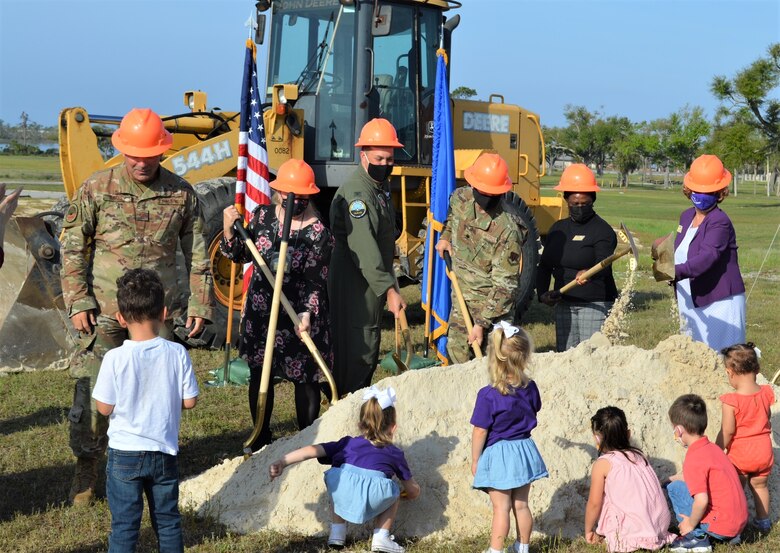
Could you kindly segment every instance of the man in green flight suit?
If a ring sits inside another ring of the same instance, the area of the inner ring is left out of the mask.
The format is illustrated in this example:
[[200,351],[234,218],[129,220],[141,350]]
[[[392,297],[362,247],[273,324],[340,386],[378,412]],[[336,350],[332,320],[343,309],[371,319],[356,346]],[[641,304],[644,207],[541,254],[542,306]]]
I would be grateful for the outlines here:
[[338,188],[330,208],[330,220],[335,243],[329,270],[328,289],[331,306],[331,321],[334,346],[334,362],[333,373],[340,394],[344,395],[370,385],[379,357],[381,315],[385,302],[396,318],[406,305],[400,295],[393,270],[395,243],[395,218],[387,180],[392,170],[395,148],[403,146],[398,140],[395,128],[386,119],[376,118],[365,124],[356,146],[361,147],[360,164],[350,179]]
[[[156,270],[165,285],[167,317],[172,316],[174,305],[186,283],[180,283],[176,263],[176,250],[180,243],[189,275],[189,295],[186,327],[191,328],[190,337],[199,334],[206,320],[212,319],[211,278],[203,230],[203,222],[196,194],[186,181],[160,166],[162,154],[170,148],[173,140],[159,116],[150,109],[134,109],[126,115],[112,137],[112,143],[124,156],[123,164],[96,172],[84,182],[72,200],[63,223],[61,276],[64,302],[73,326],[82,338],[81,350],[71,363],[71,375],[77,379],[72,406],[68,416],[70,423],[70,446],[78,461],[69,499],[75,504],[87,504],[94,496],[98,465],[107,447],[108,419],[97,413],[90,396],[104,353],[129,339],[128,330],[117,321],[116,281],[127,269],[144,268]],[[163,337],[170,337],[171,321],[166,320]]]
[[513,206],[503,195],[513,187],[506,162],[497,154],[484,153],[463,173],[470,186],[457,188],[451,195],[447,220],[435,250],[443,257],[444,250],[450,252],[454,272],[457,276],[473,325],[471,333],[467,332],[464,317],[453,294],[453,307],[449,321],[447,350],[450,363],[465,363],[471,358],[470,345],[475,342],[484,350],[486,346],[485,333],[492,330],[492,325],[501,320],[512,320],[519,282],[523,242],[526,230],[521,218],[514,213]]

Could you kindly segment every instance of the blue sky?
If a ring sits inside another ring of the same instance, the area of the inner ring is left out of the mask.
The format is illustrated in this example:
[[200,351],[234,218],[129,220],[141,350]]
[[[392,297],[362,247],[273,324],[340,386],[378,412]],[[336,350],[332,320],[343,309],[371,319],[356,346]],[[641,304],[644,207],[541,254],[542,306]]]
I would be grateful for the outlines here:
[[[493,92],[540,114],[545,125],[562,125],[564,105],[575,104],[640,121],[663,117],[687,104],[700,105],[712,116],[718,104],[708,90],[714,74],[730,75],[764,54],[769,43],[780,41],[780,0],[576,0],[463,0],[460,25],[453,40],[451,86],[470,86],[484,99]],[[35,122],[53,126],[62,107],[81,105],[91,113],[121,115],[133,107],[148,106],[164,114],[185,112],[181,94],[188,89],[201,89],[209,92],[209,105],[237,111],[246,31],[244,24],[255,2],[248,0],[0,0],[0,119],[16,124],[23,109]]]

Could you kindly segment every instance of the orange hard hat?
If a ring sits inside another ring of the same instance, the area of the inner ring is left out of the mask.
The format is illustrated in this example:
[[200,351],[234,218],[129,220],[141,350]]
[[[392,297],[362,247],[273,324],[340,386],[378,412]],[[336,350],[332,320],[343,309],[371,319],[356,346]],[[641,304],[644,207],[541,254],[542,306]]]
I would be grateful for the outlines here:
[[509,191],[512,187],[512,182],[509,177],[507,164],[500,155],[492,153],[483,153],[477,159],[471,167],[467,168],[464,172],[465,179],[471,186],[484,193],[494,195],[502,194]]
[[564,192],[581,193],[598,192],[600,189],[597,184],[594,173],[584,164],[578,163],[569,165],[562,173],[559,184],[552,189]]
[[689,190],[699,193],[709,193],[716,192],[725,188],[730,184],[732,176],[730,172],[724,168],[723,164],[717,156],[705,154],[694,160],[684,178],[684,184]]
[[293,193],[303,195],[310,195],[318,193],[319,189],[316,184],[313,170],[309,164],[302,160],[294,159],[289,159],[280,165],[278,170],[276,179],[269,184],[272,188],[280,192]]
[[354,146],[363,147],[403,147],[403,144],[399,142],[395,128],[387,119],[379,118],[375,118],[366,123],[363,127],[358,141]]
[[173,141],[171,133],[166,130],[160,117],[149,108],[134,108],[122,118],[119,128],[112,134],[112,144],[121,153],[136,157],[152,157],[160,155],[169,149]]

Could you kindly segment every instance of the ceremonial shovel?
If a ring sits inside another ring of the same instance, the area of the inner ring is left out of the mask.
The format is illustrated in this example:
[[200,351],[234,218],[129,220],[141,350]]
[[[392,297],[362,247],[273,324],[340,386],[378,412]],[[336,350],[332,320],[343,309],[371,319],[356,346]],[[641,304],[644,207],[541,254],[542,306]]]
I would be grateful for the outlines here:
[[[452,268],[452,261],[450,253],[446,250],[444,250],[444,258],[447,269],[447,275],[451,280],[458,302],[460,310],[464,318],[468,334],[470,335],[472,330],[473,326],[465,301],[461,291],[457,277]],[[474,341],[471,345],[477,359],[481,359],[483,356],[480,345]]]
[[[271,271],[242,225],[237,220],[234,224],[234,230],[244,242],[254,259],[257,266],[263,273],[268,281],[274,285],[274,291],[269,322],[269,337],[274,337],[266,341],[266,350],[262,372],[260,393],[258,397],[257,415],[253,432],[244,444],[244,450],[245,456],[251,455],[251,446],[261,432],[270,376],[270,371],[279,305],[281,303],[296,328],[300,325],[301,321],[289,301],[282,292],[283,273],[286,262],[286,256],[292,215],[293,193],[289,193],[285,210],[285,218],[276,277]],[[325,362],[312,340],[308,332],[301,332],[301,338],[307,347],[328,381],[331,389],[333,404],[337,401],[338,395],[334,379]]]

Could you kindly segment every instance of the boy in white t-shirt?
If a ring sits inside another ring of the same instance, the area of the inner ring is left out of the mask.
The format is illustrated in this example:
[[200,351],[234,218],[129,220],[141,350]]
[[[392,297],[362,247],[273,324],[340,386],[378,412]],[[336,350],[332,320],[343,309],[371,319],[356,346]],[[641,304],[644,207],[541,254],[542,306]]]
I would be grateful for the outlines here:
[[195,407],[199,391],[189,356],[184,347],[159,337],[159,330],[165,319],[164,292],[162,283],[156,272],[146,269],[134,269],[126,272],[117,280],[118,322],[129,331],[130,339],[104,356],[93,392],[98,411],[110,420],[108,432],[107,495],[112,518],[109,551],[115,553],[135,551],[143,512],[143,495],[147,496],[152,524],[157,536],[160,552],[183,552],[183,542],[178,501],[179,490],[178,471],[178,435],[182,410]]

